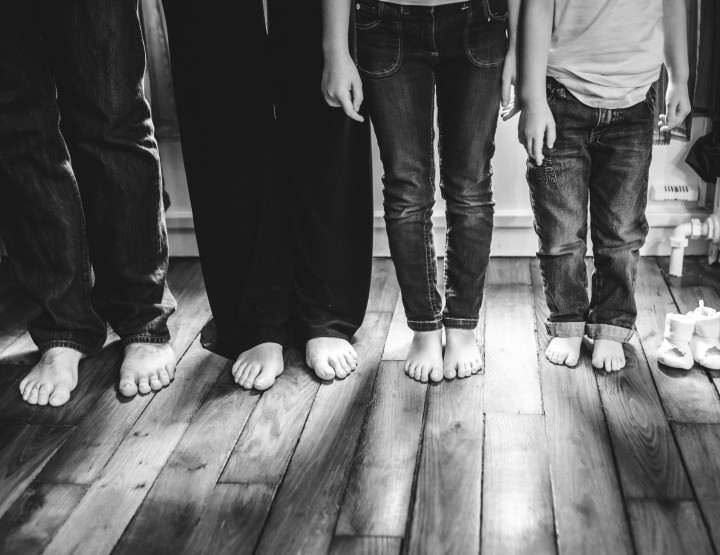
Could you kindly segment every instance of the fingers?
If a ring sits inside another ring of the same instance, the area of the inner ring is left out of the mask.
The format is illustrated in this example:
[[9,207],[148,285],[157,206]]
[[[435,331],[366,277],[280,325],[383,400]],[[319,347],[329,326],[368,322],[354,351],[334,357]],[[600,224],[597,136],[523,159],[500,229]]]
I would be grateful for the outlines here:
[[364,121],[363,117],[359,115],[359,111],[361,106],[364,99],[361,81],[357,80],[352,83],[352,88],[351,92],[353,101],[353,109],[356,114],[360,117],[359,121]]
[[510,104],[511,100],[511,83],[510,79],[508,79],[503,75],[502,87],[501,100],[501,106],[506,107]]
[[548,124],[546,128],[545,137],[545,141],[548,149],[552,149],[554,145],[556,138],[556,130],[554,124]]
[[342,106],[343,110],[347,116],[356,121],[362,122],[364,119],[357,112],[354,108],[350,90],[343,91],[339,96],[339,99]]
[[543,145],[543,139],[537,138],[532,139],[531,148],[532,156],[535,160],[537,165],[542,165],[543,157],[542,149]]
[[521,111],[520,107],[512,102],[501,111],[501,116],[503,121],[507,121],[509,120]]

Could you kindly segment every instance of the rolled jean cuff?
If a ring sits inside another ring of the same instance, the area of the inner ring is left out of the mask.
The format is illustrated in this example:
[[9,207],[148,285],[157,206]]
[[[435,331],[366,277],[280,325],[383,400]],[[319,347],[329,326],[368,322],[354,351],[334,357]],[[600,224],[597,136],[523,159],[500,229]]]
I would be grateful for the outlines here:
[[461,318],[443,317],[442,321],[445,328],[461,329],[466,330],[473,330],[477,327],[479,320],[478,318]]
[[420,321],[408,320],[407,322],[410,329],[414,331],[434,331],[442,329],[443,325],[442,319],[438,318],[437,320],[425,321]]
[[43,342],[38,344],[38,349],[41,354],[52,348],[69,348],[77,351],[87,356],[91,356],[99,352],[102,347],[102,345],[94,347],[89,347],[76,341],[67,339],[56,339]]
[[604,339],[616,341],[622,343],[630,342],[635,330],[613,325],[605,324],[587,324],[587,336],[592,339]]
[[584,321],[564,322],[556,322],[546,321],[545,326],[548,334],[552,337],[566,338],[571,337],[581,337],[585,335],[586,324]]
[[168,343],[171,338],[169,331],[162,333],[151,333],[149,332],[137,334],[127,337],[122,338],[123,347],[133,343],[146,343],[155,344]]

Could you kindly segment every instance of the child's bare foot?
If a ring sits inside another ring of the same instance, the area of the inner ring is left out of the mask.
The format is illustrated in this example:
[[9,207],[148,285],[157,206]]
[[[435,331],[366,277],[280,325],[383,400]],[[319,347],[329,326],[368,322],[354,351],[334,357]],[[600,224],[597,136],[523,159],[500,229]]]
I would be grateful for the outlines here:
[[582,337],[554,337],[550,342],[546,350],[546,358],[551,362],[559,365],[563,364],[570,367],[574,367],[578,363],[581,349]]
[[482,362],[479,347],[475,338],[474,330],[470,330],[451,328],[446,328],[446,343],[444,361],[444,377],[448,379],[452,379],[456,377],[464,378],[477,373],[482,367]]
[[442,338],[442,330],[434,330],[432,331],[415,331],[405,365],[405,370],[406,374],[417,381],[426,382],[430,379],[436,382],[442,381],[443,375]]
[[265,390],[274,385],[276,377],[280,375],[284,370],[283,350],[279,343],[267,342],[258,345],[240,354],[232,368],[233,377],[238,385],[247,389]]
[[606,372],[618,371],[625,367],[626,363],[622,343],[616,341],[605,339],[595,339],[593,348],[592,365],[598,369],[605,369]]
[[306,347],[306,364],[313,369],[319,378],[325,380],[331,380],[335,378],[343,379],[356,369],[358,361],[358,355],[349,342],[341,338],[327,337],[317,337],[308,341]]
[[30,404],[60,406],[69,400],[71,391],[76,387],[78,379],[78,368],[79,362],[84,355],[76,350],[64,347],[55,347],[44,352],[40,360],[20,383],[19,388],[23,399]]
[[138,393],[147,394],[152,390],[157,391],[170,384],[175,375],[176,361],[175,353],[169,343],[132,343],[125,346],[124,358],[120,371],[119,389],[121,394],[127,397],[131,397]]

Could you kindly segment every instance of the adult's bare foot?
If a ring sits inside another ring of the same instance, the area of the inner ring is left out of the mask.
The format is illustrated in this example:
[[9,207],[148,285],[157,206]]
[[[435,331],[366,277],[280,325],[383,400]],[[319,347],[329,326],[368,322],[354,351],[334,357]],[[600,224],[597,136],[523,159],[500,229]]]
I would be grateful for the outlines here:
[[69,399],[72,390],[77,386],[78,378],[78,368],[79,362],[84,355],[76,350],[64,347],[53,347],[43,353],[40,360],[19,384],[19,389],[23,399],[30,404],[58,406],[65,404]]
[[249,389],[265,390],[274,385],[276,377],[284,371],[283,349],[280,344],[268,342],[258,345],[240,354],[232,368],[232,373],[235,381],[242,387]]
[[434,330],[432,331],[415,331],[408,355],[405,364],[405,371],[408,376],[418,381],[426,382],[430,379],[438,383],[443,377],[442,337],[442,330]]
[[450,379],[457,377],[463,378],[477,373],[482,367],[482,362],[479,347],[475,337],[474,330],[470,330],[451,328],[446,328],[446,343],[444,359],[444,377]]
[[176,366],[176,358],[173,350],[169,343],[132,343],[125,346],[124,357],[120,370],[119,390],[123,396],[131,397],[138,393],[145,394],[151,391],[158,391],[169,384],[174,379]]
[[345,339],[330,337],[317,337],[308,341],[306,347],[306,364],[313,369],[318,377],[324,380],[331,380],[335,378],[343,379],[356,369],[358,362],[358,355],[354,348]]

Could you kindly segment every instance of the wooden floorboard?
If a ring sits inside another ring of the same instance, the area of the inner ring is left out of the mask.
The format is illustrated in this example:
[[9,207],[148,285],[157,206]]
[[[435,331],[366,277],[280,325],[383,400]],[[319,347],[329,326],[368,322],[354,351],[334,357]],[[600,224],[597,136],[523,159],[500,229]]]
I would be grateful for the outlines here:
[[359,446],[357,450],[335,533],[339,535],[358,536],[388,536],[402,538],[405,534],[425,409],[427,385],[408,378],[403,371],[403,362],[385,362],[381,363],[370,404],[369,411]]
[[[614,374],[593,371],[586,347],[577,368],[554,366],[544,358],[546,309],[536,260],[527,258],[491,258],[477,338],[484,353],[484,374],[426,385],[405,377],[403,363],[412,333],[407,327],[394,268],[389,258],[374,261],[368,316],[354,343],[361,357],[360,368],[345,380],[325,383],[316,378],[297,349],[286,349],[286,370],[265,393],[243,390],[232,382],[229,361],[201,349],[197,338],[210,313],[196,259],[172,259],[168,281],[180,305],[169,323],[180,362],[176,382],[156,394],[126,400],[116,393],[121,351],[112,332],[102,353],[82,362],[79,386],[65,408],[32,407],[21,401],[16,385],[38,356],[25,327],[38,309],[8,277],[6,263],[0,264],[0,553],[114,553],[253,554],[260,553],[377,554],[496,553],[691,554],[720,553],[720,376],[697,365],[690,372],[676,371],[656,363],[666,313],[691,310],[700,298],[720,309],[720,270],[698,257],[686,257],[681,279],[667,275],[667,259],[641,258],[637,278],[638,334],[626,346],[627,368]],[[439,290],[443,290],[443,262],[439,261]]]
[[357,370],[346,379],[332,384],[325,384],[320,388],[280,489],[275,499],[256,552],[270,554],[296,552],[320,553],[328,550],[331,542],[349,472],[377,372],[391,317],[389,313],[368,313],[362,328],[358,332],[356,348],[360,358]]
[[539,415],[488,413],[486,419],[483,473],[483,508],[481,534],[481,554],[486,555],[505,555],[533,553],[539,555],[556,553],[554,518],[549,462],[545,432],[545,418]]
[[[608,431],[593,370],[588,352],[583,352],[577,366],[573,368],[551,364],[544,356],[539,356],[546,418],[546,429],[552,481],[559,552],[563,554],[588,553],[633,553],[633,546]],[[543,353],[549,341],[544,325],[549,313],[545,302],[539,270],[532,266],[532,277],[538,346],[538,352]]]
[[113,548],[138,509],[184,433],[206,392],[222,371],[228,371],[229,361],[204,351],[197,341],[178,366],[177,376],[171,388],[157,396],[133,426],[76,508],[47,547],[46,553],[107,553]]
[[680,422],[720,423],[720,398],[705,372],[696,367],[689,371],[673,369],[657,362],[657,351],[663,339],[666,314],[679,312],[665,281],[655,260],[651,258],[640,258],[636,283],[636,300],[638,311],[636,327],[664,409],[670,420]]

